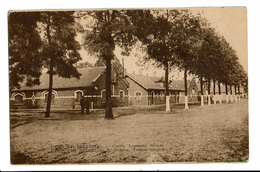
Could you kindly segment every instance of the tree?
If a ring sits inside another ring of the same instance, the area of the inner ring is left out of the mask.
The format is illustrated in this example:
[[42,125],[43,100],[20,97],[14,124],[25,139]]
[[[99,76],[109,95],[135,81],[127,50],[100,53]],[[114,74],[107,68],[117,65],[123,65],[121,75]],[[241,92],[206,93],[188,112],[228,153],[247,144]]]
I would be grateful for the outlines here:
[[[228,85],[232,86],[234,83],[234,76],[238,62],[238,58],[235,51],[232,48],[226,40],[222,37],[221,42],[221,52],[223,59],[221,67],[222,74],[220,75],[219,76],[219,82],[221,82],[225,84],[226,88],[226,100],[228,103]],[[230,86],[230,90],[231,92],[231,88]]]
[[144,57],[143,63],[150,61],[155,61],[154,65],[160,68],[164,68],[165,74],[165,84],[166,106],[166,112],[170,111],[169,87],[169,76],[170,66],[174,66],[176,62],[174,59],[174,47],[176,46],[174,37],[173,26],[174,20],[179,17],[181,13],[177,10],[157,10],[149,12],[143,12],[146,14],[141,16],[136,24],[138,33],[144,33],[137,36],[142,43],[145,47],[146,55],[148,56]]
[[185,97],[185,110],[189,109],[188,107],[187,86],[187,76],[188,72],[191,73],[195,73],[194,69],[195,69],[196,60],[198,57],[198,50],[201,45],[202,33],[202,28],[207,24],[205,20],[201,18],[199,14],[195,16],[188,10],[182,10],[181,12],[181,16],[173,22],[174,27],[173,31],[175,35],[176,44],[176,48],[174,53],[177,58],[178,65],[181,70],[184,70],[184,75]]
[[[216,96],[215,98],[216,90],[216,81],[219,77],[221,73],[220,64],[221,60],[222,62],[222,57],[220,51],[220,44],[219,37],[216,33],[214,29],[211,28],[206,30],[205,40],[204,45],[205,45],[204,49],[205,53],[204,54],[206,58],[207,56],[207,70],[208,70],[205,76],[208,78],[208,94],[210,95],[210,93],[211,79],[213,82],[213,89],[214,103],[216,103]],[[208,98],[210,105],[210,96]]]
[[[219,37],[216,33],[214,29],[209,27],[209,25],[204,25],[207,27],[202,28],[201,32],[200,41],[200,45],[197,50],[196,53],[197,54],[194,63],[190,66],[193,68],[189,69],[200,78],[201,92],[201,106],[205,105],[204,104],[203,89],[203,83],[207,82],[208,90],[208,104],[210,104],[210,94],[211,80],[213,80],[213,91],[215,103],[216,103],[215,92],[215,84],[218,78],[218,76],[221,72],[220,71],[220,63],[222,60],[220,50],[220,44]],[[205,79],[205,81],[202,80]]]
[[84,11],[80,12],[77,16],[82,19],[86,20],[86,24],[83,28],[82,32],[86,33],[85,34],[84,46],[87,51],[92,55],[96,56],[104,61],[106,65],[106,102],[105,119],[113,119],[112,105],[111,94],[111,62],[115,57],[114,51],[116,46],[122,47],[122,55],[129,55],[131,47],[135,42],[133,35],[133,28],[129,20],[129,17],[126,15],[127,11],[123,10],[99,10],[95,11]]
[[26,79],[26,85],[29,86],[39,84],[39,78],[41,74],[42,66],[40,51],[42,44],[40,36],[37,30],[37,23],[40,19],[41,16],[40,13],[34,12],[10,12],[8,18],[8,34],[9,40],[8,38],[9,48],[9,77],[10,91],[14,88],[19,88],[20,84]]
[[[58,76],[67,78],[74,77],[79,78],[80,74],[77,70],[74,64],[81,59],[80,54],[77,52],[80,48],[80,44],[75,40],[76,32],[74,26],[75,22],[74,20],[73,11],[47,11],[43,12],[14,12],[10,14],[10,16],[14,15],[14,19],[10,17],[9,19],[11,23],[17,21],[20,17],[24,19],[20,27],[24,27],[29,28],[24,30],[25,37],[22,34],[17,34],[19,40],[25,40],[24,38],[26,38],[29,42],[28,46],[35,41],[38,46],[29,48],[25,51],[15,56],[10,55],[10,59],[18,58],[16,65],[12,66],[11,73],[17,70],[21,67],[28,68],[24,62],[24,61],[31,60],[34,62],[37,67],[33,67],[29,70],[20,73],[24,76],[29,76],[28,79],[33,81],[32,84],[39,84],[39,77],[41,74],[43,67],[48,69],[47,73],[49,74],[49,84],[48,95],[52,95],[53,75],[58,75]],[[52,96],[48,96],[45,117],[50,117],[51,99]],[[25,42],[18,42],[17,39],[13,39],[14,44],[9,44],[9,49],[13,50],[16,45],[21,45]],[[14,30],[10,28],[15,33],[19,33],[19,30]],[[32,17],[33,21],[29,21]],[[32,54],[34,56],[26,56]],[[34,80],[30,79],[34,77]],[[19,27],[13,28],[18,29]],[[29,19],[28,16],[31,16]],[[19,17],[16,16],[18,14]],[[34,53],[27,53],[32,52]]]

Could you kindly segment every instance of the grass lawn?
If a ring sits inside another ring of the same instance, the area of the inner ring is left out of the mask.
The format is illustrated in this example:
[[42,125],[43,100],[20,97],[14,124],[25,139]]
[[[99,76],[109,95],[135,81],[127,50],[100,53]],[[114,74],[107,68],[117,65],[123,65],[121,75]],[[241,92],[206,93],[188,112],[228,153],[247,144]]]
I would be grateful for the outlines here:
[[105,120],[103,111],[81,116],[79,111],[63,112],[54,112],[49,120],[44,118],[44,113],[38,112],[10,112],[11,154],[11,162],[14,164],[52,164],[115,163],[156,163],[179,162],[244,162],[248,160],[249,153],[248,142],[248,100],[242,98],[240,102],[226,103],[201,107],[197,105],[190,106],[190,110],[184,110],[184,105],[173,105],[171,113],[164,113],[164,106],[114,108],[115,120]]

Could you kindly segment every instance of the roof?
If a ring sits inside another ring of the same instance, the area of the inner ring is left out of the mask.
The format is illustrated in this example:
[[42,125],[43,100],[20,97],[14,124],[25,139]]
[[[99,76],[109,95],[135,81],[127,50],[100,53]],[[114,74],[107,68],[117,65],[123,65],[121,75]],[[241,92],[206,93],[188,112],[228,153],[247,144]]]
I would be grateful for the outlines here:
[[[133,74],[129,74],[129,73],[125,75],[128,76],[130,78],[145,89],[147,90],[152,89],[157,89],[162,90],[166,89],[158,81],[162,81],[166,80],[162,77],[156,77]],[[176,80],[178,81],[174,81],[170,84],[169,85],[169,89],[172,90],[178,90],[183,91],[184,89],[184,81],[182,80]],[[188,85],[190,82],[189,80]]]
[[[56,75],[53,76],[53,89],[69,88],[84,87],[88,87],[93,86],[93,81],[94,83],[105,70],[105,67],[89,67],[87,68],[80,69],[77,71],[82,74],[80,77],[80,79],[74,78],[63,78]],[[14,89],[17,90],[37,90],[48,89],[49,87],[49,75],[45,73],[46,74],[42,74],[40,78],[40,85],[36,85],[31,87],[25,86],[25,83],[21,84],[21,88],[19,89]]]
[[133,80],[138,84],[142,86],[144,88],[148,90],[149,89],[165,89],[158,83],[155,82],[159,80],[159,77],[153,77],[141,75],[133,74],[126,74],[127,76]]
[[[169,84],[169,88],[171,89],[184,91],[185,89],[184,80],[174,80]],[[187,80],[187,85],[189,86],[191,82],[190,80]]]

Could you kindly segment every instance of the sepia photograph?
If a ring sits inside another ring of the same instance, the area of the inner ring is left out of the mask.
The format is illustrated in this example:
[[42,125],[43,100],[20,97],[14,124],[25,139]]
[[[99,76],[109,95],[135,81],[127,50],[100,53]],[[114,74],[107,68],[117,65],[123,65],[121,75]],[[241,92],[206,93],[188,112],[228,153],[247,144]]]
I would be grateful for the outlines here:
[[136,164],[225,163],[229,162],[249,163],[249,119],[248,64],[247,7],[201,7],[199,8],[150,8],[128,9],[112,8],[108,9],[32,10],[9,10],[8,15],[8,41],[10,145],[10,164],[15,165],[117,164]]

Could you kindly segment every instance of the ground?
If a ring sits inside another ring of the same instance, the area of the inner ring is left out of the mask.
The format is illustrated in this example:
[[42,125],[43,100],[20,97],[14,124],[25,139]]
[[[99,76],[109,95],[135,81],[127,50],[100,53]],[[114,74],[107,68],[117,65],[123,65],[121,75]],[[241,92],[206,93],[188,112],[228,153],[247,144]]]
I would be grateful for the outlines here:
[[44,113],[35,111],[13,112],[10,113],[11,153],[11,160],[12,164],[59,164],[110,163],[156,163],[179,162],[246,162],[249,156],[248,139],[248,99],[241,99],[241,101],[230,103],[225,103],[214,105],[206,105],[202,107],[197,104],[191,105],[189,110],[184,110],[184,105],[171,105],[171,113],[164,113],[164,106],[121,108],[114,109],[115,120],[105,120],[103,111],[81,116],[79,111],[53,112],[51,119],[44,119]]

